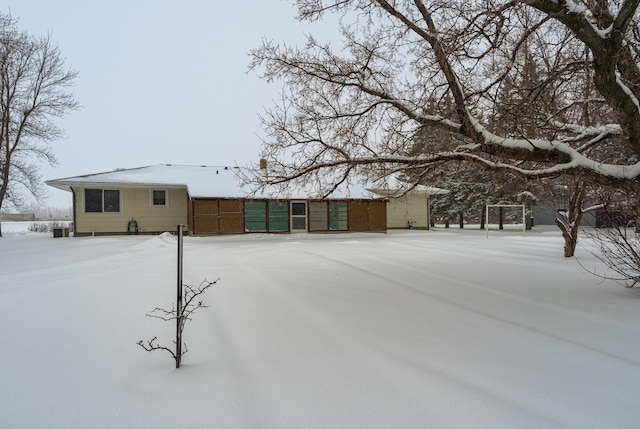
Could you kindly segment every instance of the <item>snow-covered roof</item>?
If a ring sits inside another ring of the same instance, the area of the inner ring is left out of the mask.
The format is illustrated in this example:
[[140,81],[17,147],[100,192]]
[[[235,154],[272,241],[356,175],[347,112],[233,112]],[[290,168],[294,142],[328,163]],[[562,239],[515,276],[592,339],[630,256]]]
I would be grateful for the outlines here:
[[[240,175],[249,176],[256,173],[244,167],[230,166],[205,166],[160,164],[156,165],[127,169],[119,169],[112,171],[51,180],[45,182],[47,185],[68,191],[74,186],[95,186],[106,187],[110,186],[129,187],[185,187],[191,197],[202,198],[245,198],[251,196],[258,198],[285,198],[290,199],[315,197],[312,191],[305,189],[289,189],[285,191],[265,190],[253,196],[248,188],[243,186]],[[407,192],[407,183],[390,177],[382,186],[379,182],[373,188],[350,185],[341,186],[329,198],[391,198],[401,196],[407,193],[418,195],[433,195],[449,193],[449,191],[437,188],[419,185]]]
[[402,196],[407,194],[410,195],[437,195],[448,194],[450,191],[444,189],[433,187],[426,186],[422,185],[417,185],[412,189],[408,189],[400,187],[391,189],[389,188],[367,188],[367,190],[373,193],[381,196],[393,198]]
[[52,180],[45,182],[50,186],[69,191],[71,186],[96,186],[151,187],[157,186],[168,187],[186,187],[191,197],[212,197],[229,198],[245,196],[247,194],[243,190],[237,175],[239,167],[217,166],[202,166],[162,164],[129,169],[118,169],[113,171]]
[[382,178],[370,187],[367,187],[367,190],[375,194],[389,198],[400,197],[406,195],[414,195],[425,196],[447,194],[451,191],[443,189],[422,185],[414,185],[411,180],[401,175],[393,175]]
[[[303,189],[290,189],[286,191],[265,191],[252,195],[248,187],[243,187],[240,175],[251,176],[254,172],[246,168],[225,166],[204,166],[162,164],[129,169],[119,169],[113,171],[58,179],[46,181],[47,185],[64,190],[70,191],[72,186],[82,186],[159,187],[185,187],[188,191],[190,196],[198,198],[245,198],[251,196],[258,198],[286,198],[290,199],[316,197],[311,192]],[[380,194],[373,194],[359,186],[349,186],[348,188],[336,190],[329,198],[380,198]]]

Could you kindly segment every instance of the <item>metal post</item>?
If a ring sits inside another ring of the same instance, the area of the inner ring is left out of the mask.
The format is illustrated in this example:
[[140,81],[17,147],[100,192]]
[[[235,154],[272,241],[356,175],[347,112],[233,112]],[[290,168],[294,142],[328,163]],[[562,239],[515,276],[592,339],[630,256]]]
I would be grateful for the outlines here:
[[485,223],[486,237],[488,240],[489,232],[489,205],[485,205]]
[[183,236],[182,225],[178,225],[177,228],[178,245],[177,266],[177,284],[176,327],[176,368],[180,367],[181,356],[182,352],[181,348],[182,344],[181,334],[182,316],[183,284],[182,280],[183,274]]

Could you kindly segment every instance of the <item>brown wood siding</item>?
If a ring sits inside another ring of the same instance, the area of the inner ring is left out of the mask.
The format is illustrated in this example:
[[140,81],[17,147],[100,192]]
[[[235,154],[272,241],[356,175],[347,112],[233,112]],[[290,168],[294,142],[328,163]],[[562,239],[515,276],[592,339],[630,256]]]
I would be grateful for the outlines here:
[[219,233],[240,233],[244,232],[244,200],[219,200],[219,224],[218,229]]
[[218,224],[219,210],[219,205],[218,200],[209,200],[197,199],[193,201],[193,215],[194,221],[193,232],[196,234],[215,234],[219,232]]
[[193,208],[193,223],[192,230],[194,234],[206,234],[239,233],[244,232],[244,223],[243,200],[205,199],[194,199],[192,204]]
[[348,216],[349,230],[357,232],[365,231],[369,231],[368,222],[369,215],[368,212],[368,203],[364,201],[350,201],[348,204]]
[[387,224],[387,220],[386,218],[387,214],[386,201],[369,201],[369,226],[371,231],[386,231]]
[[194,201],[192,198],[188,197],[187,206],[187,233],[193,233],[194,229],[194,218],[193,213],[194,205]]
[[348,209],[349,211],[349,230],[355,232],[378,231],[382,231],[386,230],[386,201],[349,201]]

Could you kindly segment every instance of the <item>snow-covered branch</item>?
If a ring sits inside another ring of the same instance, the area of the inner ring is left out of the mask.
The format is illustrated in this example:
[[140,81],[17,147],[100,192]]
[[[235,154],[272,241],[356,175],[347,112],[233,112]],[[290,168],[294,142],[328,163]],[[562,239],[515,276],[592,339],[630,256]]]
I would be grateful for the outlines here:
[[[570,1],[532,0],[496,5],[492,2],[381,0],[327,4],[312,1],[298,0],[298,5],[316,19],[330,12],[342,13],[342,45],[321,44],[312,36],[303,50],[267,42],[251,53],[253,70],[260,70],[264,79],[284,82],[283,100],[262,117],[265,130],[263,153],[270,163],[269,174],[258,177],[261,185],[297,182],[329,192],[356,174],[359,179],[370,179],[405,168],[420,176],[418,169],[445,162],[467,160],[495,169],[530,177],[547,177],[566,173],[608,183],[635,184],[640,176],[640,74],[627,38],[629,25],[640,34],[633,19],[640,1],[598,2],[598,6]],[[436,145],[422,143],[418,136],[428,134],[441,136]]]

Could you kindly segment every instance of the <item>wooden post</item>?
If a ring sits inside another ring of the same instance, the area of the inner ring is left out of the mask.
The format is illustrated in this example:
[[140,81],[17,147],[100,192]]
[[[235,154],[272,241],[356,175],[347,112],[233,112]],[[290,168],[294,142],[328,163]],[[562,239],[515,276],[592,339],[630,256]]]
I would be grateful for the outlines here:
[[183,274],[183,234],[182,225],[178,225],[177,228],[178,245],[177,266],[177,292],[176,315],[176,368],[180,367],[182,351],[182,347],[181,330],[183,321],[182,318],[183,284],[182,280]]

